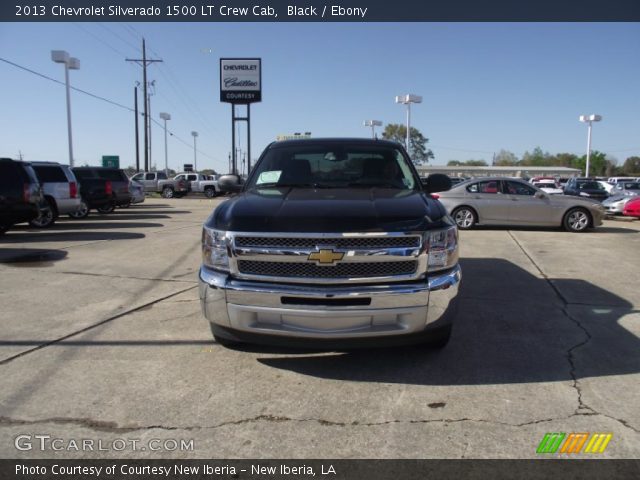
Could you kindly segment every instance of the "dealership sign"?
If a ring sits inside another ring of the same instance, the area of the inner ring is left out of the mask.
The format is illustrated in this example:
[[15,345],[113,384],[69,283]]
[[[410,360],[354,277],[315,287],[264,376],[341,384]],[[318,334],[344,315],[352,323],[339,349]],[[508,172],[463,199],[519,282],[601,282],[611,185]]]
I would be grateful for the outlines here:
[[220,58],[220,101],[237,104],[249,104],[261,101],[261,59],[257,58]]

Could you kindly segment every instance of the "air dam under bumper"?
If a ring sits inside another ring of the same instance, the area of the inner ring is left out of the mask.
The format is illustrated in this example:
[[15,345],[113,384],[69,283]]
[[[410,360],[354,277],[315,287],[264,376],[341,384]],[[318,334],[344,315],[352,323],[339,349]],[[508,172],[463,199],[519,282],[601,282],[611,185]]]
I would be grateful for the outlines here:
[[332,344],[334,340],[341,344],[357,340],[367,344],[398,344],[429,340],[430,334],[450,325],[456,311],[458,290],[461,277],[461,268],[457,264],[453,269],[430,275],[428,279],[420,282],[346,286],[296,285],[237,280],[203,266],[199,275],[199,295],[204,316],[209,320],[216,335],[235,340],[239,339],[256,343],[279,344]]

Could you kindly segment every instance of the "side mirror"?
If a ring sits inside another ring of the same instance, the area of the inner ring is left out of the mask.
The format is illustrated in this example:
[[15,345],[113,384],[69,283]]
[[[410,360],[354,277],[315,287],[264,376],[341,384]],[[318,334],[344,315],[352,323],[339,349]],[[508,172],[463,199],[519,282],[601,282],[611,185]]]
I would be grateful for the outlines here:
[[237,175],[230,174],[226,175],[222,175],[218,180],[218,187],[221,192],[226,193],[236,193],[241,191],[242,187],[242,183],[240,177]]
[[424,191],[428,193],[433,193],[445,191],[451,189],[452,184],[450,179],[447,175],[441,174],[431,174],[426,179],[421,181]]
[[537,191],[534,195],[535,198],[542,199],[547,198],[547,194],[542,191]]

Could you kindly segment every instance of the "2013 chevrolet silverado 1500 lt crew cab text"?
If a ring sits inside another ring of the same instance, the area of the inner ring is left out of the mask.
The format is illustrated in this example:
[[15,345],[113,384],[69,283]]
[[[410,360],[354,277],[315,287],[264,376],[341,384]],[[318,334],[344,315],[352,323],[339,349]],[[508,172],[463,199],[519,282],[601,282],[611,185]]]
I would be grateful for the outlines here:
[[431,175],[423,185],[404,148],[395,142],[366,139],[309,139],[274,142],[266,148],[243,186],[237,176],[224,176],[219,179],[221,189],[236,190],[239,194],[220,204],[204,224],[202,235],[203,264],[199,274],[201,307],[216,339],[221,345],[242,342],[327,348],[347,348],[371,345],[389,345],[424,342],[443,347],[449,338],[461,274],[458,262],[458,232],[456,226],[439,201],[429,195],[450,188],[450,180],[444,175]]

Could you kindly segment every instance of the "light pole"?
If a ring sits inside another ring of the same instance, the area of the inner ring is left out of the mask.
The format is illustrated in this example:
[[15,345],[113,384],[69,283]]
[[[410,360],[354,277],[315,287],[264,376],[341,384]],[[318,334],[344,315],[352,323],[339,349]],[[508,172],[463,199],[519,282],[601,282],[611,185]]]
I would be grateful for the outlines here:
[[165,173],[168,178],[168,159],[167,136],[167,120],[170,120],[171,118],[170,114],[163,112],[162,111],[159,115],[162,120],[164,120],[164,132],[165,154]]
[[372,138],[375,138],[375,127],[378,126],[382,126],[382,121],[376,120],[365,120],[363,124],[366,127],[371,127],[372,134]]
[[60,50],[51,50],[51,59],[55,62],[64,64],[65,68],[66,101],[67,111],[68,135],[69,161],[70,167],[74,166],[72,139],[71,108],[70,105],[70,93],[69,74],[69,70],[78,70],[80,67],[80,61],[76,58],[70,57],[68,52]]
[[196,147],[196,139],[198,136],[198,132],[194,131],[192,131],[191,134],[193,136],[194,142],[194,171],[197,172],[197,166]]
[[585,177],[589,177],[590,162],[591,146],[591,140],[592,122],[598,122],[602,120],[602,115],[593,114],[591,115],[581,115],[579,118],[580,122],[586,123],[588,124],[587,153],[586,160]]
[[406,94],[408,95],[396,96],[395,99],[396,103],[404,104],[407,106],[406,137],[406,149],[409,153],[410,137],[410,107],[411,103],[422,103],[422,97],[417,95],[411,94]]

